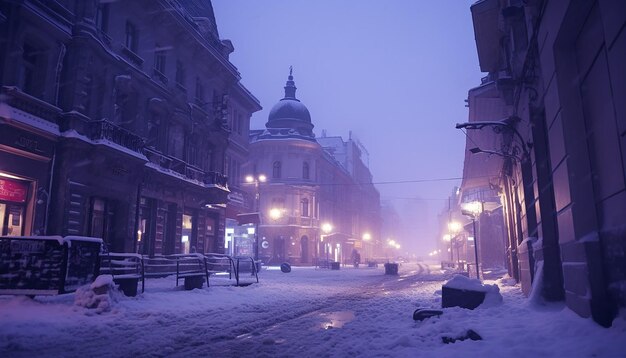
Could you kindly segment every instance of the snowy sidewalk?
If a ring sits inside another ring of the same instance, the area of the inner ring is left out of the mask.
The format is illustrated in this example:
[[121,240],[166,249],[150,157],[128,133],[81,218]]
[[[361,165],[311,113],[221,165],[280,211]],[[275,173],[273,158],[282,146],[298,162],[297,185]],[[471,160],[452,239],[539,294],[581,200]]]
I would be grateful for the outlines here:
[[[540,307],[529,303],[517,286],[507,286],[499,282],[504,301],[500,306],[471,310],[447,308],[442,316],[419,322],[413,321],[412,314],[416,307],[441,307],[441,285],[450,277],[431,265],[430,272],[415,264],[403,264],[399,276],[386,276],[382,268],[343,268],[339,271],[294,267],[291,273],[285,274],[274,268],[260,272],[260,283],[245,287],[218,285],[191,291],[176,289],[169,278],[151,280],[145,293],[134,298],[119,296],[110,311],[99,314],[74,304],[74,294],[52,297],[38,297],[34,300],[23,297],[0,297],[0,357],[129,357],[134,356],[291,357],[499,357],[503,356],[524,357],[617,357],[626,355],[626,322],[622,315],[609,330],[602,328],[588,319],[582,319],[561,305]],[[461,336],[469,329],[478,332],[484,340],[443,344],[442,336]]]

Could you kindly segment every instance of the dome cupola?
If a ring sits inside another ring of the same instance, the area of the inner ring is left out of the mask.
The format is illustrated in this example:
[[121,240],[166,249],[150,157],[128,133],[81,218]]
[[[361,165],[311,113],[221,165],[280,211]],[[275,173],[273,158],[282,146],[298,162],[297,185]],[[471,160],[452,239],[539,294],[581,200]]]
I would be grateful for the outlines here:
[[269,114],[266,126],[268,130],[274,129],[289,130],[303,136],[307,136],[314,137],[312,130],[314,126],[311,122],[311,117],[307,107],[296,98],[296,87],[293,78],[293,70],[290,66],[290,72],[286,84],[284,88],[285,92],[285,96],[276,104],[272,108]]

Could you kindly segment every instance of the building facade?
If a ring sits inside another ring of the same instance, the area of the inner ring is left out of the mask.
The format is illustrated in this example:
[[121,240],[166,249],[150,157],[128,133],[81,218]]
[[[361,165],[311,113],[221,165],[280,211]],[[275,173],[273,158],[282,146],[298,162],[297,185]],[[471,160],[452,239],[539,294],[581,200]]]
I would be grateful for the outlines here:
[[[291,73],[285,87],[285,96],[271,109],[265,130],[251,131],[250,160],[247,174],[267,176],[267,181],[258,185],[260,222],[258,226],[258,256],[264,263],[277,264],[288,262],[292,264],[309,265],[325,261],[348,262],[354,249],[361,252],[364,248],[362,234],[368,230],[372,232],[368,238],[380,232],[380,205],[378,193],[371,183],[371,175],[362,163],[359,150],[353,141],[345,142],[339,138],[339,145],[335,146],[315,138],[310,114],[306,106],[297,99],[295,83]],[[364,200],[368,208],[357,208],[355,200]],[[330,148],[341,149],[343,155],[333,152]],[[359,199],[357,193],[365,194],[367,198]]]
[[626,237],[623,230],[623,215],[626,205],[626,188],[623,132],[626,127],[626,105],[622,99],[626,94],[626,30],[626,4],[618,1],[603,0],[579,2],[550,0],[521,2],[515,1],[486,0],[477,2],[471,7],[480,67],[487,75],[482,84],[492,88],[501,118],[481,118],[462,127],[469,130],[488,131],[500,142],[498,149],[503,159],[498,183],[510,249],[517,247],[516,257],[511,260],[513,275],[521,281],[524,292],[529,293],[534,282],[545,300],[564,300],[568,307],[584,317],[591,317],[601,325],[608,326],[619,308],[626,306],[626,256]]
[[258,101],[241,86],[239,74],[227,57],[234,50],[230,42],[219,38],[210,2],[181,1],[137,1],[107,2],[66,0],[53,2],[21,1],[0,3],[0,32],[1,36],[0,77],[2,96],[0,103],[0,122],[2,137],[0,168],[3,195],[0,199],[4,235],[77,235],[102,237],[111,251],[137,252],[148,255],[191,252],[222,251],[228,190],[226,154],[234,131],[233,113],[241,114],[241,127],[247,128],[250,114],[258,108]]

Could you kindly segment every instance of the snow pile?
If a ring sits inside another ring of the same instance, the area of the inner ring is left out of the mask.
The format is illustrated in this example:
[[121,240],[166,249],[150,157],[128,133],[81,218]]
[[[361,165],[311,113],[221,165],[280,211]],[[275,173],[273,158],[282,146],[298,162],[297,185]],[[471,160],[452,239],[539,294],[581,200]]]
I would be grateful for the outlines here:
[[112,305],[115,301],[114,296],[114,286],[113,277],[110,275],[99,275],[93,283],[78,288],[76,292],[74,301],[75,305],[91,309],[95,309],[95,313],[100,314],[111,310]]
[[500,290],[497,284],[483,284],[479,279],[472,279],[462,275],[456,275],[442,286],[460,290],[464,290],[480,292],[485,292],[485,298],[480,307],[492,307],[501,304],[503,300]]

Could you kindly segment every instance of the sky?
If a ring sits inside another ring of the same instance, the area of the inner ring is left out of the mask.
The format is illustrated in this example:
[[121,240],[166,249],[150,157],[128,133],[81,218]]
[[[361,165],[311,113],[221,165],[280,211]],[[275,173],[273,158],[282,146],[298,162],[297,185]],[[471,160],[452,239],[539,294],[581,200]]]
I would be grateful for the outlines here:
[[[350,131],[369,151],[369,166],[383,201],[392,203],[407,225],[402,238],[395,238],[405,246],[424,254],[433,250],[438,235],[436,214],[447,206],[446,198],[461,181],[449,179],[462,177],[465,137],[454,125],[467,120],[466,98],[469,89],[478,85],[482,76],[479,70],[469,7],[474,1],[460,0],[418,1],[413,0],[314,0],[212,0],[220,37],[232,40],[235,50],[230,59],[240,72],[243,84],[260,100],[263,110],[252,115],[251,128],[264,128],[270,108],[284,96],[283,89],[289,70],[293,66],[298,98],[309,108],[317,137],[326,129],[327,135],[348,138]],[[425,179],[447,179],[435,181],[418,182]],[[401,181],[419,181],[410,183],[393,183]]]
[[[286,275],[273,266],[259,273],[259,282],[246,287],[234,287],[228,278],[211,277],[211,286],[187,291],[175,286],[175,276],[146,280],[146,291],[134,297],[125,297],[115,290],[97,296],[88,286],[76,293],[48,297],[0,296],[0,356],[8,358],[29,357],[452,357],[620,357],[626,350],[626,312],[621,312],[610,328],[602,328],[591,320],[579,317],[561,303],[549,304],[526,298],[512,279],[504,277],[495,281],[485,280],[491,290],[490,299],[474,310],[452,307],[442,309],[443,315],[416,322],[411,316],[417,308],[441,309],[443,283],[459,280],[451,272],[438,270],[438,266],[414,263],[400,265],[399,276],[385,275],[383,267],[333,270],[295,267]],[[469,329],[476,332],[483,340],[466,340],[444,345],[443,337],[456,338],[464,336]],[[462,283],[460,287],[476,286],[470,282]],[[87,308],[97,303],[100,308]],[[101,277],[96,282],[107,282]]]

